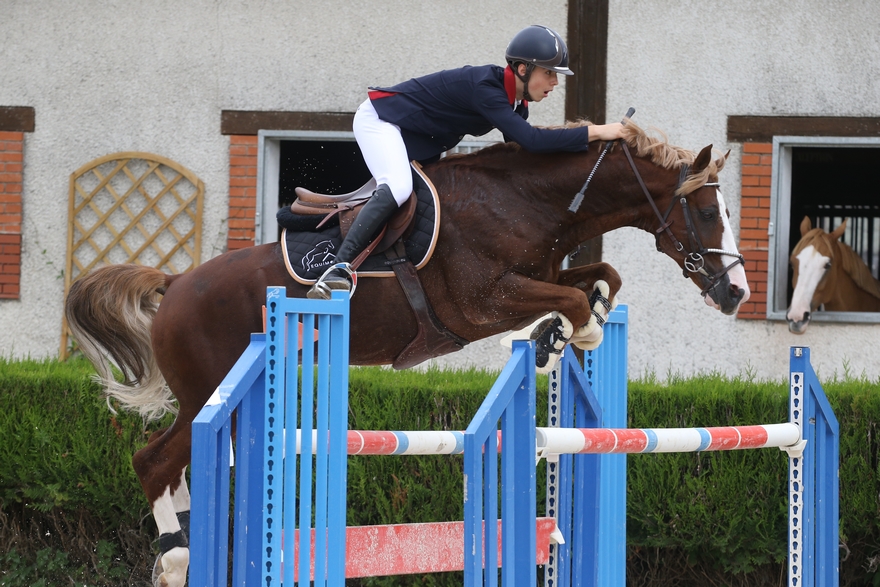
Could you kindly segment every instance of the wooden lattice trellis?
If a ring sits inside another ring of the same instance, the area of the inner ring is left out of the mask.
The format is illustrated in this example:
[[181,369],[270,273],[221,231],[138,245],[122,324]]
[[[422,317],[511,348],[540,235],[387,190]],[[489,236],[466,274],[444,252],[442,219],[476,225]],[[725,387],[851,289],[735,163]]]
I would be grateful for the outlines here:
[[[99,266],[110,264],[133,263],[157,268],[168,273],[182,273],[198,265],[200,261],[204,184],[195,174],[175,162],[154,154],[139,152],[123,152],[107,155],[86,164],[71,175],[69,192],[68,241],[64,277],[65,299],[72,283],[80,276]],[[60,355],[63,360],[69,355],[71,341],[67,320],[63,317]]]

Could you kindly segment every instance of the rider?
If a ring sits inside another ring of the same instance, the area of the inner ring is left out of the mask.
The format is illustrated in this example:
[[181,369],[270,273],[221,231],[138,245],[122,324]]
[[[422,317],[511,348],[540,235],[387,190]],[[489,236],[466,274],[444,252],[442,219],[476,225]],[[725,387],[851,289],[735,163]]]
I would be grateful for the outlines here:
[[555,129],[535,128],[528,123],[528,102],[541,102],[558,83],[558,74],[571,75],[567,46],[559,34],[544,26],[532,25],[517,33],[506,49],[507,68],[494,65],[467,66],[415,78],[391,87],[371,87],[367,99],[359,107],[354,117],[353,130],[366,164],[377,183],[377,187],[349,230],[336,255],[336,262],[308,292],[308,298],[329,299],[332,290],[351,290],[354,272],[350,264],[369,244],[396,210],[410,195],[413,189],[410,161],[433,161],[460,142],[466,134],[480,136],[497,127],[507,141],[514,141],[530,152],[587,151],[589,141],[620,139],[621,123]]

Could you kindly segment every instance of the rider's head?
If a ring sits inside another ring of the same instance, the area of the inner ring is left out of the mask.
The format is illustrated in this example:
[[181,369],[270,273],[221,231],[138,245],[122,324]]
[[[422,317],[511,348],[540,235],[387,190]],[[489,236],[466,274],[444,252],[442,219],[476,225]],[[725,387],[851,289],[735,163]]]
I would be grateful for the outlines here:
[[[516,34],[509,44],[506,51],[506,60],[516,74],[523,83],[523,98],[527,100],[541,99],[543,95],[533,97],[529,95],[528,83],[532,73],[536,67],[543,68],[554,74],[573,75],[569,67],[569,59],[567,47],[561,36],[550,28],[538,25],[532,25],[522,30]],[[524,69],[519,65],[524,64]]]

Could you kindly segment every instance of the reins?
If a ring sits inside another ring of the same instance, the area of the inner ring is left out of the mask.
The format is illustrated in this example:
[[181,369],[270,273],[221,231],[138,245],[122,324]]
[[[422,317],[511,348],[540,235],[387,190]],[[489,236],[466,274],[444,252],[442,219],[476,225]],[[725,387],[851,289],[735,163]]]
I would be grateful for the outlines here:
[[[636,166],[626,142],[621,140],[622,148],[640,186],[661,225],[655,230],[656,250],[661,251],[659,241],[661,233],[665,233],[677,251],[687,253],[682,273],[685,278],[689,277],[688,273],[699,273],[709,278],[709,285],[701,291],[701,295],[705,295],[716,286],[719,279],[738,264],[744,264],[744,258],[741,254],[719,249],[704,247],[694,226],[688,205],[686,195],[679,196],[678,200],[681,205],[685,222],[690,247],[690,251],[686,250],[683,244],[675,237],[670,229],[672,221],[668,220],[676,201],[674,196],[664,216],[660,213]],[[737,258],[734,262],[726,266],[719,273],[709,274],[705,268],[705,261],[703,255],[711,253],[731,256]],[[690,169],[690,165],[684,164],[681,169],[676,192],[687,178]],[[704,187],[719,186],[718,182],[704,183]]]
[[[575,196],[569,207],[570,212],[577,212],[583,200],[586,191],[599,165],[605,156],[610,150],[613,144],[613,141],[608,141],[599,156],[594,166],[580,191]],[[630,106],[620,124],[625,124],[627,119],[631,118],[635,112],[634,108]]]

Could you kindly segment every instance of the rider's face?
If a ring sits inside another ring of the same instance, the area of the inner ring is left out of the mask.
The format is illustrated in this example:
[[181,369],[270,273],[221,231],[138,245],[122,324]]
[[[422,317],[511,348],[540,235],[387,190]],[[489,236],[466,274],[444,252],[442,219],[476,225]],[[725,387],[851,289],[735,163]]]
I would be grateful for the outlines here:
[[[549,70],[541,67],[536,67],[529,78],[528,89],[532,102],[539,102],[549,95],[549,94],[558,83],[558,74],[554,71]],[[525,74],[526,67],[523,63],[518,65],[521,75]]]

